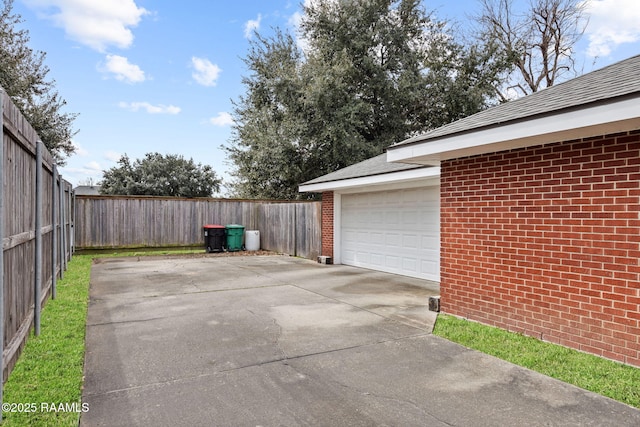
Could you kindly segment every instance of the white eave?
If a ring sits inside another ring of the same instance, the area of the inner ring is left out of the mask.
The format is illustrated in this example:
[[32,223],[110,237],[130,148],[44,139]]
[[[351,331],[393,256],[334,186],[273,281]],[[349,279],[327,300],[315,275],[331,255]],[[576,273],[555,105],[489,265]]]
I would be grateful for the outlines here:
[[299,192],[347,191],[357,189],[376,187],[381,187],[400,183],[421,182],[425,180],[433,180],[435,185],[439,184],[440,167],[425,167],[389,173],[338,180],[311,184],[304,184],[299,186]]
[[545,115],[463,132],[429,139],[427,134],[424,140],[417,139],[408,143],[403,143],[387,148],[387,160],[391,162],[437,165],[443,160],[470,156],[544,144],[640,129],[640,96],[623,99]]

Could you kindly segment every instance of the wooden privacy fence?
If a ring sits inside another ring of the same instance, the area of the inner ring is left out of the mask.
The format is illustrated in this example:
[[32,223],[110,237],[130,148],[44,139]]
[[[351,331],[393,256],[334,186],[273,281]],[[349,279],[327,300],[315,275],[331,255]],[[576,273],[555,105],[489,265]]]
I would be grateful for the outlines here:
[[51,155],[39,140],[36,133],[4,91],[0,87],[0,124],[3,148],[0,152],[0,238],[2,244],[2,256],[0,260],[0,335],[3,380],[0,384],[0,401],[2,397],[1,384],[5,381],[16,362],[32,327],[37,335],[40,331],[40,310],[49,296],[55,298],[57,277],[61,277],[72,254],[73,223],[72,214],[72,186],[59,175]]
[[204,224],[241,224],[248,230],[260,230],[261,248],[316,260],[321,251],[321,211],[320,202],[289,202],[219,199],[188,199],[157,197],[103,196],[75,196],[75,248],[81,249],[189,246],[204,245],[203,228]]

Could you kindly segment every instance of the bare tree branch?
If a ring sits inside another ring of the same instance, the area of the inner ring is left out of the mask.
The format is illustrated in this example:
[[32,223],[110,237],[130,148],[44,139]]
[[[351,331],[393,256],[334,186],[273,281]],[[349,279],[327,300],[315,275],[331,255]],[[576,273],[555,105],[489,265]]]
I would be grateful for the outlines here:
[[527,10],[517,10],[514,0],[480,0],[483,9],[475,19],[480,25],[479,39],[484,40],[490,39],[499,44],[509,58],[513,66],[511,73],[507,77],[505,87],[500,90],[499,98],[504,100],[512,98],[514,89],[519,96],[529,94],[550,86],[567,77],[574,77],[577,73],[574,52],[574,47],[583,34],[587,23],[584,14],[585,3],[579,0],[532,0]]

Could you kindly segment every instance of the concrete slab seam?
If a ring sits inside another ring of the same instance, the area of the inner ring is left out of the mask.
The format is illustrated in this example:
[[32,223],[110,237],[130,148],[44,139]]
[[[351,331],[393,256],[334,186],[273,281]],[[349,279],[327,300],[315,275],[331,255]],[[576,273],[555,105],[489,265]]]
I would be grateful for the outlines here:
[[290,357],[291,358],[279,358],[258,363],[220,370],[214,372],[182,377],[169,380],[145,384],[97,393],[84,393],[86,397],[104,396],[134,390],[138,390],[151,387],[168,384],[174,384],[186,381],[190,381],[201,378],[212,377],[221,374],[232,372],[279,363],[289,366],[288,362],[316,356],[363,348],[394,342],[428,336],[428,333],[419,334],[379,341],[372,343],[363,344],[334,349]]

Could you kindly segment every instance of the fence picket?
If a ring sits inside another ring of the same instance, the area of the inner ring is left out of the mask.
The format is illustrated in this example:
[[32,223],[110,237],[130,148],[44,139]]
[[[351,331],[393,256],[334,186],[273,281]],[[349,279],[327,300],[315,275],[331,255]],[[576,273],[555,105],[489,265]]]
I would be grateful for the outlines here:
[[241,224],[248,230],[260,230],[261,249],[314,259],[320,254],[320,202],[291,202],[215,199],[190,199],[155,197],[111,196],[79,196],[75,198],[76,219],[75,230],[75,246],[80,249],[191,246],[203,245],[203,225],[208,224]]
[[[0,239],[2,245],[2,253],[0,257],[0,338],[0,348],[2,375],[2,384],[7,379],[23,348],[31,328],[35,325],[37,333],[39,312],[33,308],[43,306],[53,290],[56,272],[62,273],[64,266],[61,261],[66,257],[54,253],[57,247],[54,235],[59,226],[62,231],[61,218],[54,213],[58,207],[54,202],[56,182],[54,174],[55,165],[52,155],[45,149],[37,149],[39,137],[6,93],[0,87],[0,127],[2,131],[2,148],[0,158]],[[67,191],[60,199],[60,205],[69,203],[71,184],[58,177],[61,188],[65,187]],[[71,248],[68,244],[59,250],[70,258]],[[36,173],[39,181],[36,190]],[[2,390],[0,386],[0,401],[2,397]]]

